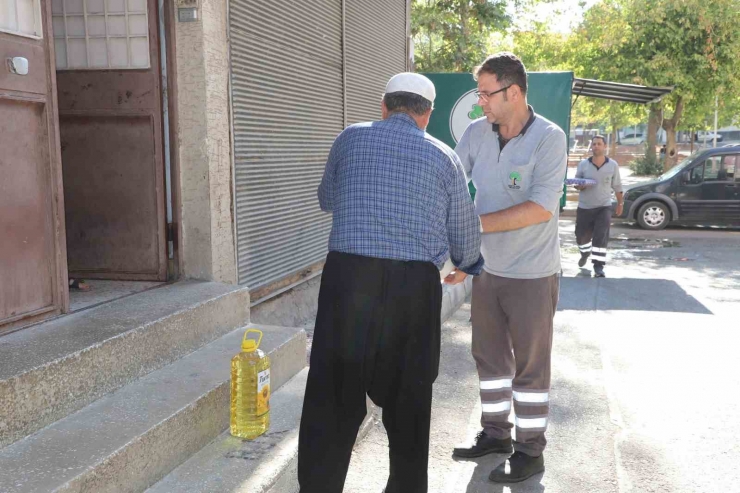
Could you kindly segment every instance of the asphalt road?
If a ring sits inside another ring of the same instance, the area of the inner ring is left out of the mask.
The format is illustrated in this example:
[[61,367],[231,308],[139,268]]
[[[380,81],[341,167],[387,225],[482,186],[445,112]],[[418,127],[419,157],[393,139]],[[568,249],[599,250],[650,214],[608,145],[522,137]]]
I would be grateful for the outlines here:
[[[470,493],[485,492],[568,492],[709,492],[726,493],[740,491],[740,422],[737,418],[740,401],[740,337],[740,230],[720,230],[713,228],[672,228],[659,232],[646,232],[626,223],[612,226],[607,279],[593,279],[589,270],[579,268],[571,218],[560,220],[564,271],[554,341],[551,415],[545,474],[511,487],[489,483],[487,474],[506,457],[492,456],[470,461],[456,461],[451,456],[452,447],[472,437],[479,428],[478,382],[470,350],[469,305],[464,306],[444,325],[441,373],[435,387],[430,459],[430,492]],[[354,452],[345,490],[350,493],[381,492],[387,477],[387,440],[380,422]]]

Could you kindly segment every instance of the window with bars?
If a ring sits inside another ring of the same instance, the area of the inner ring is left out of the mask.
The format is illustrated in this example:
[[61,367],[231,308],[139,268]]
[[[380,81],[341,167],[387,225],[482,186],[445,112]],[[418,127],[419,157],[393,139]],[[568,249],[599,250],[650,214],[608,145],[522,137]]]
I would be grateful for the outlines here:
[[147,8],[147,0],[52,0],[53,28],[55,43],[57,69],[133,69],[150,68]]
[[5,32],[13,34],[37,38],[43,37],[40,4],[40,0],[0,0],[0,32]]

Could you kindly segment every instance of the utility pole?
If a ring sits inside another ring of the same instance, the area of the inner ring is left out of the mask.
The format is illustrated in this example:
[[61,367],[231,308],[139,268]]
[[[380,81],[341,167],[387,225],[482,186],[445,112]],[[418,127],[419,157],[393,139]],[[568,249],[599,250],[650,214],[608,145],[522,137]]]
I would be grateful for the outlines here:
[[716,93],[715,98],[715,102],[714,123],[714,130],[713,147],[717,147],[717,142],[718,120],[718,96]]

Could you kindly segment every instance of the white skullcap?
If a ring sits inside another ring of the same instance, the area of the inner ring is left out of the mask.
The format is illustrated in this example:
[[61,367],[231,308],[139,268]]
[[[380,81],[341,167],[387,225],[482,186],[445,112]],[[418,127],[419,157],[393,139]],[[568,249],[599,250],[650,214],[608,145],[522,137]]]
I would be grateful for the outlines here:
[[433,103],[436,96],[436,91],[434,85],[430,79],[420,74],[416,73],[404,72],[393,76],[388,82],[384,93],[388,94],[398,92],[404,92],[416,94],[424,98]]

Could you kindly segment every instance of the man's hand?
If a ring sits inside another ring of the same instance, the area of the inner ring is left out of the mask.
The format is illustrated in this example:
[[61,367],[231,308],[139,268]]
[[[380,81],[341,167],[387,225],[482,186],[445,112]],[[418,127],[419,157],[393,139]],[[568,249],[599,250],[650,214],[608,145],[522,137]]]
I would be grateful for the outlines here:
[[618,203],[616,209],[615,214],[616,212],[616,216],[621,216],[623,212],[623,203]]
[[445,284],[455,285],[463,282],[467,278],[468,274],[460,270],[454,270],[443,279]]
[[586,189],[586,186],[584,185],[575,185],[574,188],[579,191],[582,191]]

